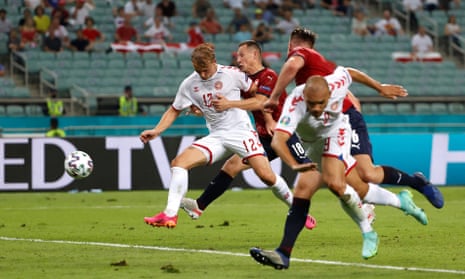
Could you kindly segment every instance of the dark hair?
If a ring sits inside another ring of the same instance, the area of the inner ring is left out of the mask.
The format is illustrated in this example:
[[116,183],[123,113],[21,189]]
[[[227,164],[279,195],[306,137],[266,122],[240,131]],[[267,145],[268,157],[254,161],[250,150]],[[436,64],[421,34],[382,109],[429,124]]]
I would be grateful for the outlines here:
[[244,41],[240,43],[239,43],[238,47],[244,46],[244,45],[248,47],[256,48],[258,50],[260,55],[261,55],[262,51],[261,47],[260,47],[259,43],[253,40],[247,40],[245,41]]
[[290,36],[291,39],[296,39],[301,40],[308,43],[312,46],[314,45],[318,35],[313,31],[312,30],[301,27],[296,27],[292,32]]

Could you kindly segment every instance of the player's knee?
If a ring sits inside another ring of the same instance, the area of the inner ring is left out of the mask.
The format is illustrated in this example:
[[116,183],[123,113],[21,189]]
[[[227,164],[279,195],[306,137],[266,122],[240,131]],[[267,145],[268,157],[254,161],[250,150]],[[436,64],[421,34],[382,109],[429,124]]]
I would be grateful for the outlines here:
[[222,171],[226,172],[226,173],[232,177],[235,177],[238,173],[244,169],[246,169],[241,166],[244,164],[231,163],[229,162],[222,167]]
[[172,167],[176,167],[180,166],[179,163],[180,165],[180,160],[176,158],[175,157],[172,161],[171,159],[170,166]]
[[263,183],[264,183],[268,186],[272,186],[276,184],[277,180],[277,178],[275,174],[273,173],[257,172],[259,173],[256,173],[259,177]]
[[331,179],[331,178],[329,179],[323,179],[324,182],[333,193],[340,197],[344,194],[345,190],[345,186],[346,184],[341,181],[336,181],[335,179]]
[[360,168],[362,169],[357,169],[359,175],[362,180],[366,182],[372,182],[376,180],[376,174],[374,170],[375,169],[369,168]]

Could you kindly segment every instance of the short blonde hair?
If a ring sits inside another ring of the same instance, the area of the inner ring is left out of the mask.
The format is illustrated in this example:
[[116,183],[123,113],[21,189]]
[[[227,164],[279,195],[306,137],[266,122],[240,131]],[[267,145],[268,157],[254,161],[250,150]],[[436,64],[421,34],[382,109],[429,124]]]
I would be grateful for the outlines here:
[[208,68],[208,66],[216,61],[215,50],[215,48],[213,44],[209,43],[204,43],[199,45],[198,45],[193,51],[191,55],[191,60],[193,64],[198,66],[200,68]]

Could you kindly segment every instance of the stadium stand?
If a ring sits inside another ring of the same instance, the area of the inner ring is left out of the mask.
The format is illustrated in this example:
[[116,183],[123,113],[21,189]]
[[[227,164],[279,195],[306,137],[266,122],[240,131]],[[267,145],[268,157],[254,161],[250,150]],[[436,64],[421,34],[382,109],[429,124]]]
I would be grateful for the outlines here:
[[[193,71],[188,52],[175,54],[171,53],[135,52],[122,53],[114,51],[107,53],[116,31],[112,9],[125,2],[115,0],[112,7],[105,1],[94,1],[96,8],[91,12],[91,16],[96,19],[96,26],[105,36],[105,41],[93,52],[73,52],[66,50],[57,54],[44,52],[36,48],[21,52],[13,52],[10,58],[13,77],[22,77],[25,87],[19,90],[13,79],[1,78],[0,95],[24,98],[35,95],[24,90],[34,87],[39,82],[39,97],[44,98],[48,87],[58,89],[61,97],[69,99],[68,105],[75,104],[76,114],[96,114],[99,100],[103,98],[117,98],[121,93],[123,86],[129,84],[133,86],[135,96],[139,97],[149,114],[159,113],[174,95],[180,81]],[[387,83],[400,83],[406,87],[410,95],[409,100],[398,100],[394,102],[378,98],[373,90],[357,84],[353,85],[353,91],[363,102],[363,111],[368,114],[408,114],[427,113],[431,114],[464,113],[465,99],[463,91],[465,84],[465,71],[456,65],[453,55],[449,56],[450,52],[444,52],[444,61],[437,63],[401,63],[393,60],[392,53],[396,51],[410,51],[410,34],[396,37],[386,36],[379,37],[369,36],[362,38],[350,34],[350,19],[346,17],[335,17],[331,11],[316,7],[309,10],[296,10],[294,14],[303,26],[311,28],[320,34],[315,47],[330,59],[341,65],[356,67]],[[215,43],[218,63],[230,64],[232,52],[237,48],[229,33],[228,34],[205,35],[206,40]],[[192,19],[190,8],[184,1],[174,1],[178,3],[179,15],[173,19],[175,26],[171,31],[176,43],[187,39],[185,31]],[[275,34],[275,39],[263,45],[263,50],[282,54],[280,59],[270,61],[270,66],[278,72],[285,58],[287,47],[287,36]],[[354,2],[365,4],[371,17],[369,21],[374,23],[382,7],[391,6],[402,12],[399,6],[400,1],[367,0]],[[442,35],[445,13],[438,11],[429,16],[424,12],[420,18],[422,23],[434,27],[429,29],[437,31],[436,40]],[[222,25],[226,27],[232,17],[232,11],[224,6],[222,0],[210,0]],[[13,5],[8,7],[9,17],[12,22],[18,22],[23,7]],[[452,11],[458,15],[460,25],[465,29],[465,4],[460,9]],[[20,106],[24,115],[40,115],[35,113],[36,109]],[[139,32],[143,32],[142,20],[138,19],[133,22]],[[250,4],[244,11],[250,17],[256,8]],[[6,47],[7,36],[0,36],[0,44]],[[5,111],[6,116],[16,109],[7,109],[13,105],[7,104]],[[1,53],[6,54],[8,50],[0,48]],[[70,32],[70,36],[74,37],[74,32]]]

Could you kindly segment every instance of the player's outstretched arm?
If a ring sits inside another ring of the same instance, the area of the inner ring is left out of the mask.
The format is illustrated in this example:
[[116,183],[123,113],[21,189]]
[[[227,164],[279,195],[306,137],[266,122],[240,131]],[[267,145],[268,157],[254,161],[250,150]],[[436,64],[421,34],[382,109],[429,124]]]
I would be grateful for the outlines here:
[[408,95],[407,90],[400,85],[382,84],[371,77],[365,73],[356,69],[348,67],[347,70],[348,70],[353,80],[357,82],[361,83],[378,91],[381,96],[392,99],[396,99],[398,97],[404,97]]
[[269,99],[264,106],[266,111],[271,112],[278,106],[279,98],[280,96],[295,77],[297,73],[304,65],[304,59],[299,56],[292,56],[284,63],[282,67],[274,88],[271,94]]
[[175,109],[171,106],[170,106],[168,110],[164,113],[162,117],[158,123],[155,128],[148,130],[143,131],[140,135],[140,140],[144,143],[146,143],[151,140],[157,137],[164,131],[171,126],[174,121],[179,115],[182,112]]

